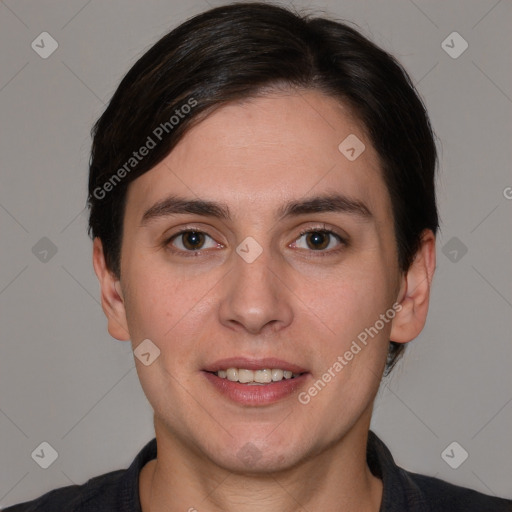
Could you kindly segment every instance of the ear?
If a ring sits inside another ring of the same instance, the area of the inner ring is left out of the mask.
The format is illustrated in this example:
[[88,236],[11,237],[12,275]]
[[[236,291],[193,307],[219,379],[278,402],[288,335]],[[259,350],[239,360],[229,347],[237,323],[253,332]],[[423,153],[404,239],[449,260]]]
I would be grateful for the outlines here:
[[429,229],[425,229],[422,233],[420,246],[409,269],[403,276],[397,301],[402,307],[397,312],[393,321],[389,340],[399,343],[406,343],[417,337],[425,325],[428,311],[431,284],[436,265],[435,234]]
[[104,255],[102,243],[99,237],[96,237],[93,242],[93,265],[100,284],[102,308],[108,320],[108,331],[111,336],[122,341],[129,341],[130,337],[127,325],[126,314],[120,281],[114,275],[107,267]]

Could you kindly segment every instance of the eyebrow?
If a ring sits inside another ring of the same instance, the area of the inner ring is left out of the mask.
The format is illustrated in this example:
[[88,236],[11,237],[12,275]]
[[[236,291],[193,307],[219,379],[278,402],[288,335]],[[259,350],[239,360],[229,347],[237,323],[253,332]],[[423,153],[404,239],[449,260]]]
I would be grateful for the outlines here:
[[[373,218],[371,211],[362,201],[339,194],[328,194],[288,202],[279,208],[275,216],[279,218],[293,217],[311,213],[334,212],[345,213],[356,216],[363,220],[369,220]],[[188,199],[172,195],[151,206],[142,216],[141,227],[156,219],[175,215],[192,214],[216,218],[227,221],[231,220],[231,214],[229,208],[226,204],[203,199]]]

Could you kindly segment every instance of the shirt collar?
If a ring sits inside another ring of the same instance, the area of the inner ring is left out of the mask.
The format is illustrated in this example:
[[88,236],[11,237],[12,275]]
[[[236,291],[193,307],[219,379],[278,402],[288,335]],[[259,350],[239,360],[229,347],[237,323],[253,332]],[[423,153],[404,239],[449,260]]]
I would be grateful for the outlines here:
[[[368,434],[367,450],[366,452],[368,465],[372,473],[383,481],[383,492],[381,506],[379,512],[388,512],[408,510],[416,512],[428,512],[429,508],[420,489],[406,471],[396,465],[390,451],[374,432],[370,430]],[[123,476],[121,480],[119,501],[121,505],[120,512],[142,512],[140,504],[139,487],[139,474],[143,466],[157,456],[157,445],[156,438],[152,438],[141,450]]]
[[429,512],[430,509],[421,490],[411,477],[407,471],[397,466],[389,450],[373,431],[370,430],[368,435],[367,450],[367,463],[372,473],[383,480],[383,492],[381,504],[379,512],[407,511],[422,512]]
[[139,488],[139,474],[143,466],[148,462],[157,457],[157,445],[156,438],[153,439],[147,443],[137,455],[130,466],[124,474],[120,483],[119,496],[120,509],[119,512],[142,512],[140,501]]

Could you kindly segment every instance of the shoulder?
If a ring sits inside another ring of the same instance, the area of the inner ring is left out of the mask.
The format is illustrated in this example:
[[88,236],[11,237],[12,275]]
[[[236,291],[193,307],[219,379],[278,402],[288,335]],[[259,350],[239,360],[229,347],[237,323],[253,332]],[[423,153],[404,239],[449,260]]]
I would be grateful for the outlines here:
[[376,434],[370,429],[367,446],[367,462],[373,474],[383,480],[383,494],[381,512],[405,511],[430,512],[512,512],[512,500],[500,498],[482,493],[469,488],[459,486],[440,479],[406,470],[396,464],[388,448]]
[[140,471],[145,464],[157,456],[157,447],[156,438],[152,438],[140,451],[127,469],[119,469],[91,478],[85,484],[61,487],[48,492],[33,500],[17,504],[6,509],[2,512],[55,512],[59,511],[72,512],[123,512],[141,509],[136,507],[139,502],[139,494],[138,487]]
[[50,491],[35,499],[14,505],[3,510],[3,512],[54,512],[58,510],[69,512],[101,511],[104,510],[116,510],[112,506],[117,503],[119,482],[126,470],[117,470],[92,478],[82,485],[72,485],[58,488]]
[[424,497],[425,503],[427,503],[430,509],[437,512],[445,511],[454,512],[481,512],[485,511],[500,512],[512,512],[512,500],[500,498],[481,493],[472,489],[455,485],[437,478],[406,471],[409,478],[413,481]]

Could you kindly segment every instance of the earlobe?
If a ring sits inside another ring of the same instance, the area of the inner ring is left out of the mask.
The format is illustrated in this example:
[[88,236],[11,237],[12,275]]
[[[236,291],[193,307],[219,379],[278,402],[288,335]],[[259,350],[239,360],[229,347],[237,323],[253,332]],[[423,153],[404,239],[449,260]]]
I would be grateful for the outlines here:
[[410,267],[404,275],[398,298],[401,308],[394,318],[390,335],[390,339],[398,343],[406,343],[417,337],[425,325],[428,311],[431,285],[436,263],[435,242],[435,236],[430,229],[425,229],[422,234],[420,246]]
[[115,276],[107,267],[104,255],[102,242],[97,236],[93,243],[93,265],[100,284],[101,300],[102,308],[107,318],[108,324],[108,331],[111,336],[121,341],[128,341],[130,337],[127,325],[125,305],[120,282]]

